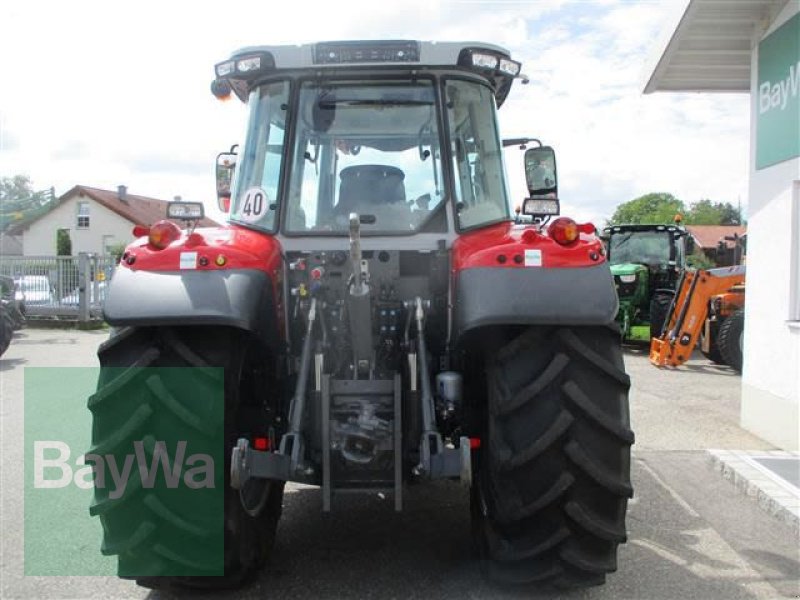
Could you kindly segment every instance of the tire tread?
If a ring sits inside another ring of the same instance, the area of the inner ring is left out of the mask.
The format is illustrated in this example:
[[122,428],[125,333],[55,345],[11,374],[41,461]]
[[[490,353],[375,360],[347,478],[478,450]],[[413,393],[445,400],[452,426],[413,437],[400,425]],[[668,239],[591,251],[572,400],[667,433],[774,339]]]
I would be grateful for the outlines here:
[[531,327],[497,349],[487,371],[489,406],[488,460],[482,459],[473,501],[478,503],[473,511],[488,576],[502,584],[550,584],[561,587],[585,587],[604,583],[606,574],[616,570],[617,545],[626,541],[625,516],[627,501],[634,494],[630,479],[630,449],[636,438],[629,425],[628,396],[631,380],[624,370],[619,333],[610,327]]
[[[212,406],[222,409],[221,405],[194,401],[205,398],[223,400],[211,387],[225,381],[225,403],[232,392],[236,405],[224,407],[226,424],[233,424],[238,404],[237,382],[220,376],[220,371],[240,372],[248,346],[241,334],[224,328],[175,327],[171,328],[125,328],[100,347],[101,374],[97,392],[87,400],[94,419],[92,453],[104,455],[130,451],[131,443],[140,439],[148,462],[152,461],[156,442],[166,430],[177,439],[197,439],[199,434],[207,439],[221,435],[223,423],[207,417]],[[204,562],[203,553],[217,543],[213,536],[219,535],[213,528],[222,516],[213,516],[213,511],[183,512],[160,497],[159,488],[145,489],[140,477],[131,476],[121,497],[112,499],[107,488],[97,488],[89,512],[102,520],[104,534],[101,550],[104,555],[118,555],[119,576],[135,580],[142,586],[160,589],[225,589],[239,587],[265,561],[271,547],[281,509],[282,485],[275,484],[269,491],[268,507],[261,516],[237,525],[233,534],[227,509],[232,492],[226,491],[224,575]],[[189,390],[181,380],[173,379],[186,367],[199,367]],[[145,366],[168,367],[139,378]],[[186,567],[198,571],[202,576],[184,576]],[[210,357],[205,360],[193,347],[203,343],[201,353]],[[235,515],[245,512],[233,510]]]

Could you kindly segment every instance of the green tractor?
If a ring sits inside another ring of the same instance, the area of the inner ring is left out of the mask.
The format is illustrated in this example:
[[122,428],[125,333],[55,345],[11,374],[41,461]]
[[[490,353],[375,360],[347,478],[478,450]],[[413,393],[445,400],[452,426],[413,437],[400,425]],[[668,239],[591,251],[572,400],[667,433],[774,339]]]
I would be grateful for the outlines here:
[[603,235],[619,301],[617,320],[625,340],[630,337],[633,325],[650,324],[650,338],[660,335],[664,320],[686,265],[686,257],[693,251],[693,238],[677,221],[675,225],[617,225],[606,227]]

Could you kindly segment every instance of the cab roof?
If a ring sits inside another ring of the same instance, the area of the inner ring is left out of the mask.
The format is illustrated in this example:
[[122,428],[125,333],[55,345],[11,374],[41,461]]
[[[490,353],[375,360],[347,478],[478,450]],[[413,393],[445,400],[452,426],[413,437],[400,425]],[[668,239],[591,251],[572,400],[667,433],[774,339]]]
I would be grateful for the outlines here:
[[[227,79],[237,96],[244,101],[249,90],[268,74],[278,71],[309,70],[324,73],[331,73],[347,69],[403,69],[407,70],[445,68],[465,70],[482,76],[492,85],[498,107],[503,103],[515,77],[525,78],[519,73],[520,64],[512,59],[508,50],[499,46],[482,42],[447,42],[404,40],[350,40],[346,41],[329,41],[297,45],[278,45],[248,46],[234,52],[229,60],[216,65],[217,80]],[[239,70],[240,61],[261,56],[257,67],[251,72]]]
[[510,58],[510,52],[505,48],[488,43],[467,41],[463,42],[450,42],[399,40],[348,40],[346,41],[329,41],[297,45],[253,46],[245,47],[233,53],[233,58],[249,54],[264,52],[273,55],[276,69],[300,69],[330,67],[374,66],[384,64],[401,64],[425,66],[457,66],[463,50],[483,49]]

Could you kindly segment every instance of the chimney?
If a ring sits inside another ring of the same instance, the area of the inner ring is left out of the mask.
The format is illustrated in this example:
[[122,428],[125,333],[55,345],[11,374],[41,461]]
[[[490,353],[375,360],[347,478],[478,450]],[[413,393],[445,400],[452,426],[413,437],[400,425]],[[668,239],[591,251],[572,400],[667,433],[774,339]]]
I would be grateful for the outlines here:
[[182,201],[182,197],[179,195],[175,195],[174,197],[174,201],[178,202]]
[[118,188],[118,196],[119,200],[123,202],[127,202],[127,186],[123,185],[119,185]]

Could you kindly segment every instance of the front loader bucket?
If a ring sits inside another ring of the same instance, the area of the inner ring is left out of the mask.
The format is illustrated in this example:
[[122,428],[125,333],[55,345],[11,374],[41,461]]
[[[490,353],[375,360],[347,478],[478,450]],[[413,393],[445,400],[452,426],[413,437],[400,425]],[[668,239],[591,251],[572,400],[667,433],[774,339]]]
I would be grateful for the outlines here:
[[657,338],[652,338],[651,341],[649,358],[652,364],[660,367],[666,365],[671,352],[671,346],[665,339]]

